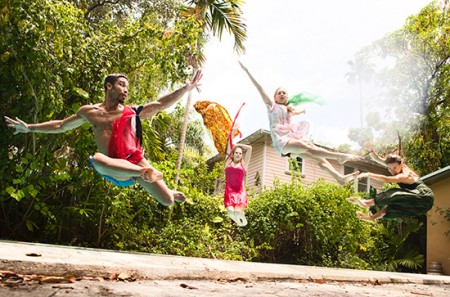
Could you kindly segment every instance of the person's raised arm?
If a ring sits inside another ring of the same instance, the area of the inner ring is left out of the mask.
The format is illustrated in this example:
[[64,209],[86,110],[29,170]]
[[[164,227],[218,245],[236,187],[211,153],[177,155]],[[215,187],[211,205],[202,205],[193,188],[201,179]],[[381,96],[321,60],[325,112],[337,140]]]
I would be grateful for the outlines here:
[[259,92],[265,104],[269,106],[273,106],[274,103],[270,98],[262,87],[255,79],[251,74],[247,68],[239,61],[239,63],[241,67],[247,74],[252,82]]
[[140,113],[140,117],[144,119],[148,118],[165,109],[168,108],[178,101],[185,93],[191,91],[191,90],[200,86],[200,81],[202,77],[202,69],[198,69],[194,75],[191,81],[187,83],[182,87],[168,94],[163,96],[157,100],[144,105],[142,110]]
[[404,183],[411,184],[415,182],[416,182],[416,178],[409,172],[406,172],[402,173],[392,176],[386,176],[381,174],[377,174],[369,172],[363,172],[356,177],[359,178],[365,178],[363,177],[371,178],[375,180],[380,181],[384,183]]
[[252,150],[252,146],[244,144],[238,143],[240,144],[236,144],[236,146],[241,147],[243,151],[244,157],[242,161],[242,164],[246,171],[247,169],[251,158]]
[[299,108],[295,108],[289,105],[288,106],[288,110],[290,110],[291,114],[295,116],[296,115],[306,114],[306,109],[303,107]]
[[[227,167],[232,161],[233,156],[231,155],[232,147],[232,140],[229,139],[231,138],[228,138],[227,143],[225,157],[225,167]],[[230,134],[230,135],[234,140],[236,132],[239,128],[239,123],[235,123]]]
[[31,133],[29,132],[38,133],[43,133],[52,134],[61,133],[77,128],[87,121],[78,113],[61,120],[53,120],[45,122],[32,124],[28,124],[16,117],[15,120],[5,116],[5,119],[8,127],[11,127],[15,129],[14,134],[23,133]]
[[366,150],[367,148],[368,152],[368,153],[371,159],[377,163],[385,167],[387,167],[386,163],[384,158],[380,157],[374,150],[373,144],[369,141],[365,141],[363,145]]

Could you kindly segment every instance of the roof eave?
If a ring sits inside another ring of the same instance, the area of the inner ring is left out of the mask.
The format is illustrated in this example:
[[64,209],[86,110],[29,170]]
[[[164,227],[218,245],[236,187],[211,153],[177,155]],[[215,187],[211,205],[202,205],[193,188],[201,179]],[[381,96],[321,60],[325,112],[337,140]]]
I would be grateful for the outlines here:
[[424,176],[421,178],[426,184],[430,185],[441,181],[445,179],[450,178],[450,166],[446,166],[446,167],[440,169]]

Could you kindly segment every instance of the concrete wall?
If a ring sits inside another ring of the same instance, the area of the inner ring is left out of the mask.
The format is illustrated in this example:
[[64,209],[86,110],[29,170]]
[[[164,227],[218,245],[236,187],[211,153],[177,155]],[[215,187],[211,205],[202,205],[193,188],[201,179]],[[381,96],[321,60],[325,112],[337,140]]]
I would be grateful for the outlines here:
[[427,229],[427,268],[430,262],[440,262],[442,266],[444,274],[450,275],[450,235],[445,235],[444,233],[450,230],[450,222],[436,211],[438,208],[450,210],[450,178],[446,178],[429,186],[433,191],[435,195],[435,200],[433,208],[428,212]]

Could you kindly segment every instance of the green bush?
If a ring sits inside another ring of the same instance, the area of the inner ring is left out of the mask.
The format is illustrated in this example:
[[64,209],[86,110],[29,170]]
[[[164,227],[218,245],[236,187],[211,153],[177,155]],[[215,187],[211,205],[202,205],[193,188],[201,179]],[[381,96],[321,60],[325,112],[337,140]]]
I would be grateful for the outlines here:
[[[344,199],[351,194],[349,188],[338,186],[320,180],[310,185],[305,185],[294,180],[291,184],[276,185],[273,190],[265,191],[260,195],[251,200],[248,211],[249,227],[247,233],[247,239],[253,243],[258,253],[258,257],[254,259],[258,261],[282,263],[340,267],[353,267],[364,268],[368,266],[363,259],[366,242],[370,239],[367,235],[369,227],[355,218],[353,207]],[[359,258],[358,254],[363,254]]]

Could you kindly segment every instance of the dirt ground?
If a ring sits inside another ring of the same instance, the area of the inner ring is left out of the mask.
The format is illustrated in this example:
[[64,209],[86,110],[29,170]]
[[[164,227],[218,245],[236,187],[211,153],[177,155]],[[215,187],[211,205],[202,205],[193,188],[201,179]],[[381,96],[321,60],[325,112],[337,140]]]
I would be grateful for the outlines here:
[[128,296],[189,297],[193,296],[200,297],[210,297],[219,296],[223,297],[252,296],[284,296],[288,297],[301,296],[369,296],[386,297],[409,296],[422,296],[445,297],[450,296],[450,285],[395,284],[364,283],[320,282],[309,281],[305,282],[262,281],[252,282],[242,279],[209,281],[189,280],[139,280],[135,281],[107,280],[96,278],[97,279],[65,280],[37,280],[0,282],[0,297],[7,297],[39,296],[52,297],[65,296],[70,297],[77,296]]

